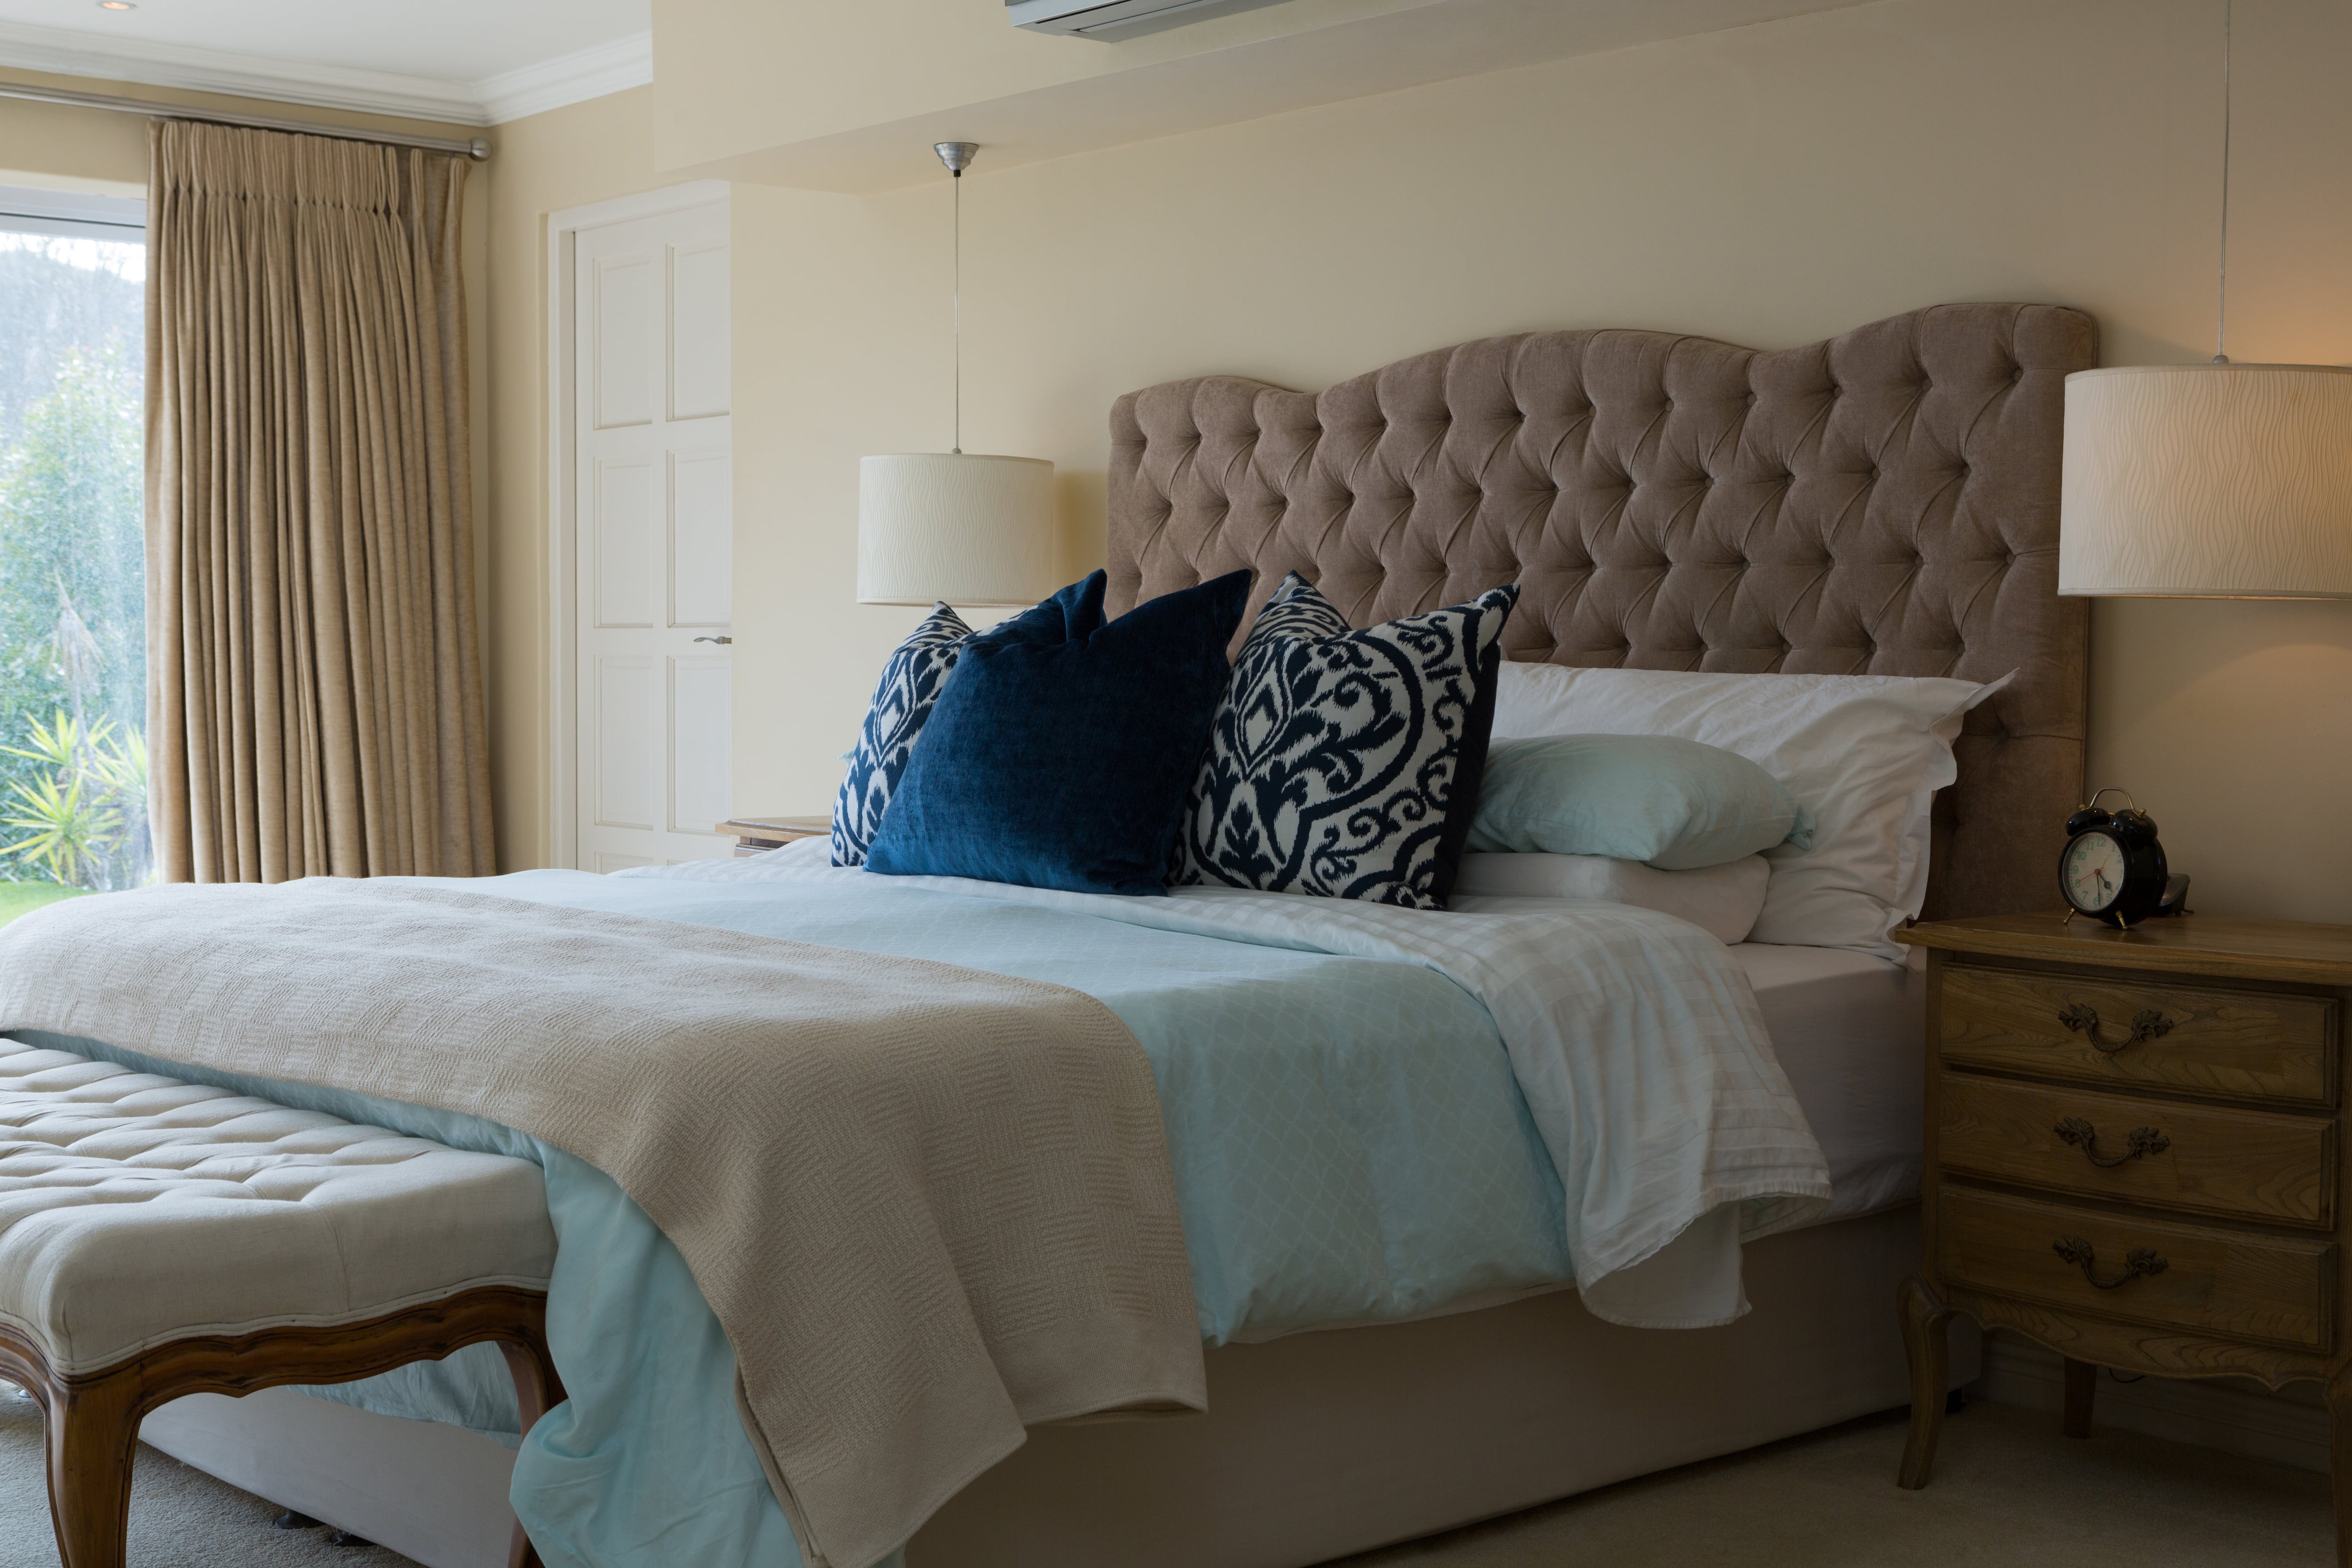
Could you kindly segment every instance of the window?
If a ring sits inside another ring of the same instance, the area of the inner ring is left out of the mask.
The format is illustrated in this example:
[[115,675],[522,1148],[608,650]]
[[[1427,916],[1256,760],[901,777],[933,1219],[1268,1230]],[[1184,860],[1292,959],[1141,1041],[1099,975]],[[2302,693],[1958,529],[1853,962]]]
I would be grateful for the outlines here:
[[0,921],[58,897],[144,884],[152,876],[146,804],[143,493],[143,359],[144,202],[0,187]]

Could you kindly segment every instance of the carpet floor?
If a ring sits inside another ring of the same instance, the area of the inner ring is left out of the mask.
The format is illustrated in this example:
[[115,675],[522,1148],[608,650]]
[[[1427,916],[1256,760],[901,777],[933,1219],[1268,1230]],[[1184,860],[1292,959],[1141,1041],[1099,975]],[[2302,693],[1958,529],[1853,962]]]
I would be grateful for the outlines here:
[[[139,1448],[133,1487],[127,1557],[131,1568],[409,1568],[409,1559],[373,1545],[333,1545],[325,1528],[282,1531],[270,1526],[281,1510],[143,1445]],[[58,1568],[59,1561],[47,1511],[40,1410],[15,1386],[0,1382],[0,1568]]]
[[1948,1418],[1930,1485],[1912,1493],[1893,1485],[1906,1431],[1901,1416],[1882,1416],[1619,1485],[1488,1523],[1347,1560],[1346,1568],[2314,1568],[2334,1562],[2328,1478],[2313,1472],[2106,1429],[2084,1441],[2063,1438],[2055,1415],[1982,1404]]
[[[1920,1493],[1904,1493],[1891,1485],[1905,1431],[1899,1418],[1880,1417],[1611,1488],[1483,1525],[1348,1560],[1344,1568],[2311,1568],[2333,1561],[2326,1477],[2111,1430],[2077,1443],[2061,1436],[2054,1415],[1979,1405],[1948,1420],[1934,1482]],[[331,1544],[325,1530],[274,1531],[275,1507],[142,1447],[133,1496],[129,1558],[132,1568],[397,1568],[408,1561],[377,1546]],[[58,1568],[47,1515],[37,1406],[0,1384],[0,1568]]]

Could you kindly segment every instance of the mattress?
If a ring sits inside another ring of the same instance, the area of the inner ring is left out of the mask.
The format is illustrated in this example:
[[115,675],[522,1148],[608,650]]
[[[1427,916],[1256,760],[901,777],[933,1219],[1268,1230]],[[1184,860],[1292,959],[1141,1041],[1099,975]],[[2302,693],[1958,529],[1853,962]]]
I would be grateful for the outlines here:
[[1744,943],[1731,950],[1753,985],[1779,1061],[1827,1161],[1832,1185],[1832,1206],[1812,1224],[1872,1213],[1910,1201],[1918,1194],[1922,1145],[1925,983],[1916,954],[1909,967],[1849,950]]

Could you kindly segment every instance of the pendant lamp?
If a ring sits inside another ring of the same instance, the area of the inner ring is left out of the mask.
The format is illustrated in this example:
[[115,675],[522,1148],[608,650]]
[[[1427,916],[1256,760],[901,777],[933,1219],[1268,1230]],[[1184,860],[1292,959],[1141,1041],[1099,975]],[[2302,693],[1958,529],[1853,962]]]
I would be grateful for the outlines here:
[[961,179],[980,147],[971,142],[942,142],[933,149],[953,176],[955,195],[955,278],[953,309],[955,348],[955,428],[950,452],[866,456],[861,460],[857,600],[868,604],[929,605],[940,599],[962,606],[1029,605],[1055,589],[1053,464],[1035,458],[963,453],[961,447]]
[[2231,0],[2224,0],[2222,54],[2223,138],[2216,355],[2206,364],[2116,367],[2076,373],[2066,378],[2058,593],[2072,595],[2320,598],[2352,597],[2352,367],[2310,364],[2237,364],[2225,354],[2229,181]]

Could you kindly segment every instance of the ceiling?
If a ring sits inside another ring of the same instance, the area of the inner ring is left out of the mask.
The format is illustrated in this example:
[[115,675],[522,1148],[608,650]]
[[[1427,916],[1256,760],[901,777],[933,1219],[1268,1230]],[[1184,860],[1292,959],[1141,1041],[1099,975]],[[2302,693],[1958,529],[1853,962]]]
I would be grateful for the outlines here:
[[0,0],[0,66],[232,93],[475,124],[494,123],[651,80],[650,0],[139,0],[131,11],[109,11],[90,0]]
[[1113,43],[1017,31],[992,0],[697,0],[663,5],[657,23],[664,73],[655,88],[656,165],[667,173],[857,194],[940,179],[933,142],[955,139],[983,143],[991,171],[1450,79],[1783,20],[1872,0],[1294,0]]

